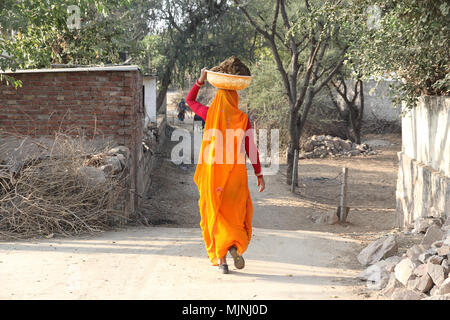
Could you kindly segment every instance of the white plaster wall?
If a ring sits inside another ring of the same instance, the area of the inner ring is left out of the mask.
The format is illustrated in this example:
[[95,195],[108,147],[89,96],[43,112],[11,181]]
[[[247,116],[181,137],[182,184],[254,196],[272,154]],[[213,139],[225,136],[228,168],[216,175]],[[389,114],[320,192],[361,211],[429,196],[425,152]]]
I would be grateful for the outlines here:
[[[378,119],[400,123],[401,119],[400,117],[401,107],[393,104],[389,95],[390,88],[389,87],[393,80],[382,80],[378,81],[372,80],[367,80],[363,82],[364,100],[364,109],[363,120],[373,120]],[[351,80],[347,80],[346,83],[348,92],[348,96],[352,97],[354,90],[355,81]],[[344,102],[340,96],[336,94],[336,98],[339,105],[343,106]],[[359,97],[357,100],[359,106]]]
[[407,113],[402,119],[402,150],[409,158],[414,159],[450,178],[450,97],[435,97],[427,96],[420,98],[418,106]]
[[425,96],[420,98],[417,106],[406,113],[402,120],[402,152],[399,152],[399,166],[396,195],[397,203],[397,217],[396,221],[399,227],[404,227],[413,223],[417,218],[430,216],[439,217],[449,217],[450,211],[450,97]]
[[144,99],[145,111],[145,125],[147,128],[148,122],[157,122],[156,105],[156,77],[144,77],[143,83],[145,88],[145,95]]

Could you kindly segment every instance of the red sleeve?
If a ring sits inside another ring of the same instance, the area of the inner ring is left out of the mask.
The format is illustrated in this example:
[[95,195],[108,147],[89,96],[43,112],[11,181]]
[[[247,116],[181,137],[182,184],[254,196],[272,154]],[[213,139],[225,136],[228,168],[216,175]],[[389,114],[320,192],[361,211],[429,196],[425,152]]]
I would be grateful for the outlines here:
[[247,133],[245,137],[245,147],[246,153],[250,160],[254,169],[255,176],[256,175],[262,175],[261,170],[261,166],[258,151],[254,142],[253,130],[248,130],[252,128],[251,123],[249,119],[247,126]]
[[199,116],[204,120],[206,121],[206,119],[207,113],[209,108],[196,101],[197,95],[200,88],[201,87],[196,84],[195,83],[189,92],[186,98],[186,102],[193,112]]
[[[245,147],[246,153],[250,160],[254,169],[255,175],[262,175],[261,170],[261,166],[258,151],[254,142],[253,131],[248,129],[252,129],[250,121],[248,121],[247,127],[248,133],[245,138]],[[196,114],[206,121],[207,111],[208,113],[209,108],[198,102],[196,100],[200,86],[194,84],[188,94],[186,98],[186,102],[188,105],[194,112]]]

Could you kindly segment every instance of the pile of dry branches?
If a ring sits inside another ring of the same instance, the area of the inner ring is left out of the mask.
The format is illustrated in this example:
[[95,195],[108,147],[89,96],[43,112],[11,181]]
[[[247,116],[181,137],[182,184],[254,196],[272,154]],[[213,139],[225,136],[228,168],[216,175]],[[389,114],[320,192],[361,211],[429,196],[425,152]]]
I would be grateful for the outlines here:
[[96,179],[86,174],[86,168],[99,171],[95,167],[102,164],[106,155],[107,146],[100,150],[94,150],[81,140],[58,133],[51,145],[46,147],[42,145],[42,152],[31,153],[26,158],[19,161],[11,159],[0,161],[0,239],[25,238],[37,236],[70,235],[104,230],[111,226],[123,212],[115,209],[118,196],[122,188],[123,174],[119,176],[105,176],[100,179]]

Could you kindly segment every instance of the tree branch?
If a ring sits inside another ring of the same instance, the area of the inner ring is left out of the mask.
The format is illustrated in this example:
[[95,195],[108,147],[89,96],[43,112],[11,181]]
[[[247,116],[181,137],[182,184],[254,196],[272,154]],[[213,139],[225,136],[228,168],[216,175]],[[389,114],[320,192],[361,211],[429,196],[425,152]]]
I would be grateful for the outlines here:
[[305,97],[309,87],[309,84],[312,73],[315,58],[321,45],[320,41],[314,45],[311,49],[310,57],[309,57],[307,66],[303,82],[301,89],[299,98],[297,100],[294,108],[297,113]]
[[[314,91],[314,95],[315,94],[321,90],[323,86],[329,82],[330,80],[341,67],[344,61],[345,61],[345,57],[343,57],[340,61],[330,73],[321,83]],[[345,49],[346,50],[348,47],[345,48]],[[345,52],[344,50],[344,52],[343,55]]]
[[250,16],[246,9],[242,7],[238,0],[234,0],[234,2],[243,13],[246,18],[253,27],[266,38],[270,38],[270,36],[268,32],[260,28],[257,24]]
[[[275,40],[275,33],[270,33],[266,30],[261,29],[251,17],[246,9],[242,6],[240,4],[238,0],[234,0],[234,2],[243,13],[246,18],[253,27],[268,40],[273,52],[275,60],[277,64],[277,68],[282,76],[283,83],[285,87],[288,97],[288,99],[292,102],[291,104],[292,106],[296,101],[292,101],[292,97],[289,79],[286,71],[284,68]],[[279,10],[277,9],[275,12],[273,21],[277,21],[278,17]],[[272,29],[274,25],[276,29],[276,23],[272,25]],[[277,0],[278,5],[281,0]]]

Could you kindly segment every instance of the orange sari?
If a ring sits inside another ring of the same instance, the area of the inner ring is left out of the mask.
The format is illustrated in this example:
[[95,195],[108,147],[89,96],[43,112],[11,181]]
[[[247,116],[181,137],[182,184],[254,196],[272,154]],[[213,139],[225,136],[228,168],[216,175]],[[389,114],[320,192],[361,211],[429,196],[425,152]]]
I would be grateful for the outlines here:
[[[238,109],[238,95],[236,91],[219,89],[208,110],[201,149],[194,179],[200,193],[199,206],[201,217],[200,224],[206,248],[209,258],[214,265],[218,264],[218,259],[225,256],[230,246],[235,245],[239,254],[245,253],[251,238],[252,230],[251,224],[253,209],[248,186],[248,181],[243,144],[244,134],[247,127],[248,115]],[[237,134],[233,137],[229,132]]]

